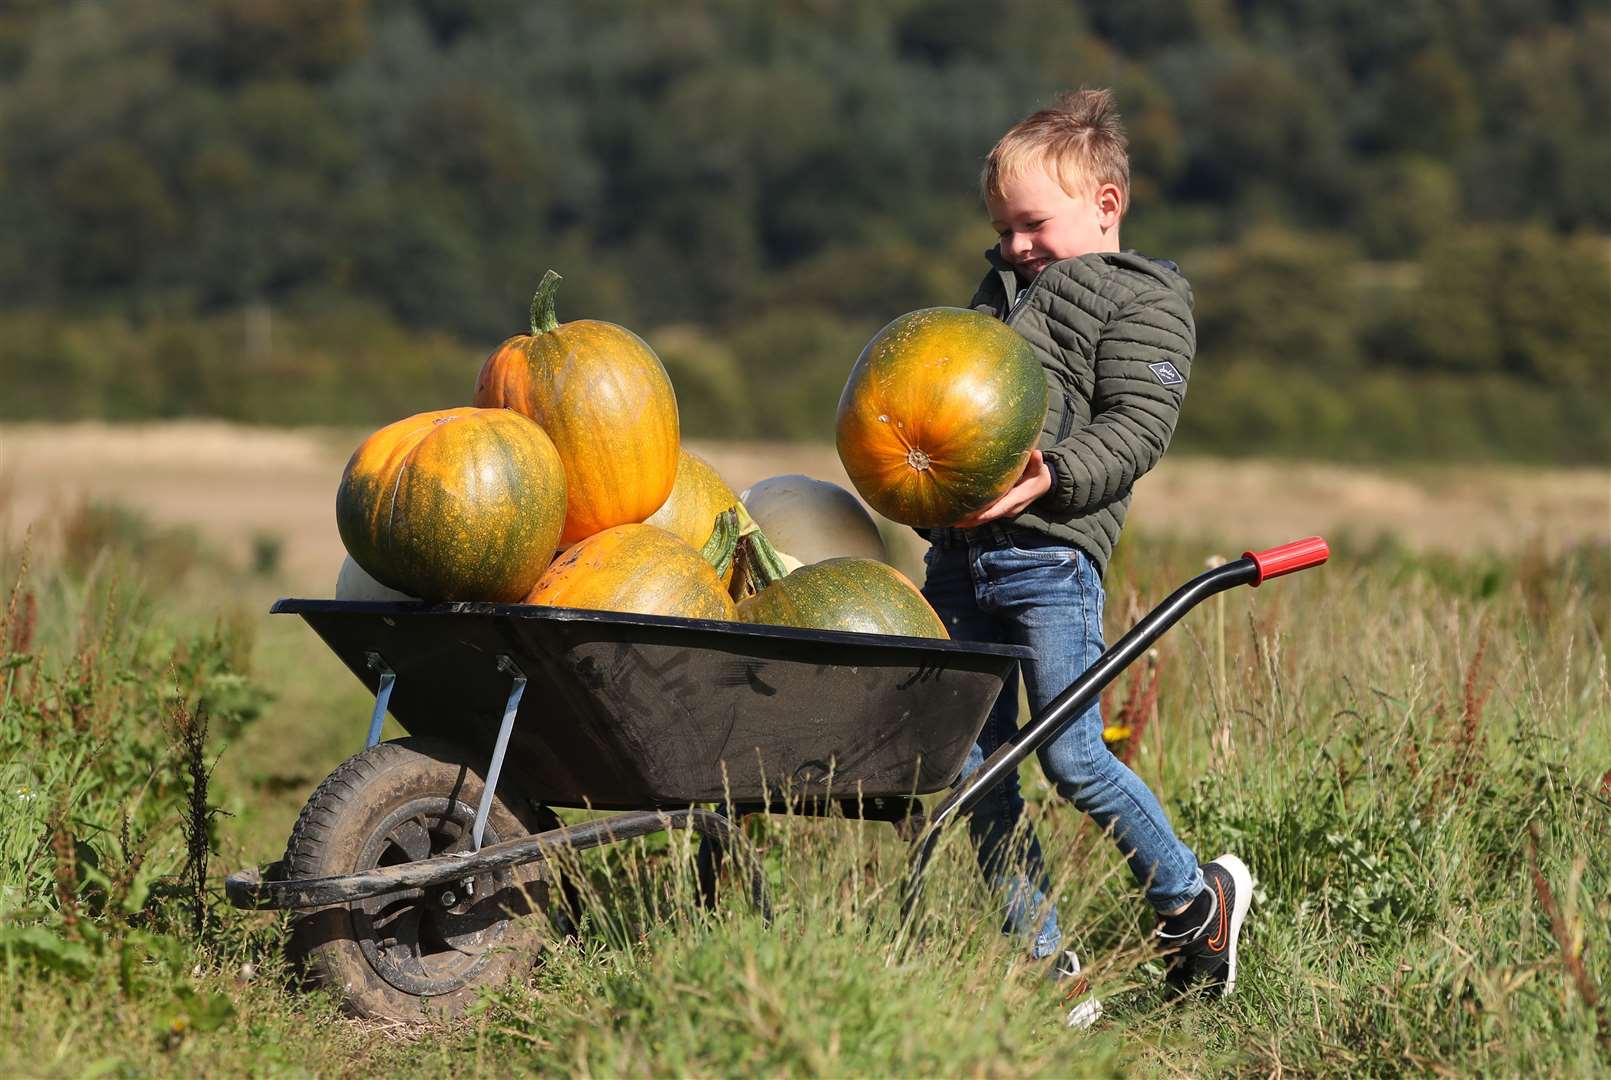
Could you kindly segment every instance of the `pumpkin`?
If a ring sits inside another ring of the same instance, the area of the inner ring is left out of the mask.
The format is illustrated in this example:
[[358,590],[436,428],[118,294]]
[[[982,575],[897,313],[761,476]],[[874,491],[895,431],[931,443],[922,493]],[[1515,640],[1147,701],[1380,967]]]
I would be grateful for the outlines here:
[[527,604],[731,621],[736,617],[734,604],[717,572],[698,551],[664,529],[648,524],[627,524],[603,530],[564,550],[525,598]]
[[569,501],[561,542],[566,546],[610,527],[643,521],[659,509],[673,489],[678,465],[679,423],[675,396],[664,366],[651,348],[633,332],[614,324],[590,319],[558,324],[554,301],[560,275],[551,270],[544,276],[531,305],[531,334],[511,336],[486,358],[477,380],[474,401],[477,406],[510,408],[538,422],[558,449],[568,481]]
[[467,408],[422,413],[388,425],[366,438],[349,460],[337,491],[336,516],[341,539],[355,562],[381,585],[427,600],[518,601],[529,591],[553,557],[566,510],[566,480],[559,454],[547,435],[532,421],[508,410]]
[[742,622],[814,629],[949,639],[945,625],[908,577],[880,561],[860,558],[836,558],[801,567],[737,604],[738,617]]
[[917,527],[946,527],[994,502],[1018,480],[1044,427],[1047,405],[1047,379],[1029,343],[1004,323],[978,311],[944,307],[913,311],[894,320],[873,337],[855,363],[839,400],[836,431],[837,451],[853,485],[872,508],[892,520]]
[[704,550],[716,538],[718,517],[737,506],[739,499],[710,464],[684,447],[680,449],[675,481],[671,493],[662,506],[644,522],[664,529],[703,553],[713,565],[724,564],[722,576],[725,583],[731,583],[733,549],[737,540],[737,531],[715,551]]
[[748,512],[787,564],[794,562],[790,569],[836,557],[862,557],[888,562],[888,553],[875,521],[855,496],[838,485],[799,474],[790,474],[766,478],[745,491],[741,497]]
[[338,573],[334,596],[336,600],[353,601],[384,601],[389,602],[410,601],[416,598],[388,587],[378,582],[361,567],[348,555],[344,559]]

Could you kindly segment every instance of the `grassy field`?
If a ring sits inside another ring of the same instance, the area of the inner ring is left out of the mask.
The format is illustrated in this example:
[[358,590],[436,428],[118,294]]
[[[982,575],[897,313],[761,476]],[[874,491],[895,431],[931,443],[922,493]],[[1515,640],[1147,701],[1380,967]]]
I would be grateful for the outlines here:
[[[1023,776],[1057,881],[1061,918],[1108,1006],[1104,1023],[1084,1034],[1062,1028],[1055,992],[1010,940],[959,836],[941,849],[915,945],[895,940],[904,847],[887,825],[766,820],[753,823],[779,909],[766,927],[730,888],[713,914],[694,905],[688,846],[663,839],[582,857],[586,920],[578,939],[551,938],[531,975],[488,994],[464,1020],[408,1027],[344,1020],[332,999],[286,989],[277,919],[227,908],[217,890],[228,869],[277,858],[301,802],[361,740],[369,699],[300,621],[260,617],[273,596],[314,592],[334,568],[290,522],[326,512],[345,443],[261,431],[263,463],[229,486],[216,479],[235,442],[203,440],[142,471],[128,445],[41,491],[40,473],[11,463],[39,446],[0,432],[7,451],[0,655],[0,761],[9,808],[0,817],[0,979],[12,1006],[0,1014],[0,1074],[33,1076],[246,1074],[923,1075],[1603,1073],[1611,1066],[1611,787],[1611,535],[1605,474],[1407,472],[1381,477],[1313,467],[1187,462],[1152,479],[1108,578],[1110,631],[1118,630],[1213,556],[1347,524],[1326,569],[1228,595],[1190,616],[1108,700],[1109,716],[1132,722],[1133,760],[1202,858],[1234,849],[1259,879],[1238,996],[1226,1003],[1164,1001],[1146,938],[1150,920],[1115,851],[1029,768]],[[735,485],[790,468],[826,475],[819,452],[712,448]],[[293,488],[307,491],[259,521],[256,506]],[[1481,532],[1501,517],[1556,525]],[[1347,515],[1342,490],[1374,491]]]

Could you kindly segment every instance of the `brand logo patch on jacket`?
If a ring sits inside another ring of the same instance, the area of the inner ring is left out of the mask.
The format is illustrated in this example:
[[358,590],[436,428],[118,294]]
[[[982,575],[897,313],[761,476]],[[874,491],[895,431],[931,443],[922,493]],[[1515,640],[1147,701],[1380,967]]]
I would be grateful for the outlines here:
[[1177,368],[1170,362],[1156,362],[1148,365],[1160,383],[1167,386],[1181,385],[1186,381]]

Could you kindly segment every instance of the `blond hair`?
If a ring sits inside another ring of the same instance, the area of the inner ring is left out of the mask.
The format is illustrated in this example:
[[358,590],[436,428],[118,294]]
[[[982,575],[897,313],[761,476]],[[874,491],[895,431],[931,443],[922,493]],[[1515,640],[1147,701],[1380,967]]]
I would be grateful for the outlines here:
[[990,151],[980,177],[981,193],[987,200],[1003,198],[1005,185],[1035,166],[1043,167],[1071,196],[1090,194],[1104,184],[1113,183],[1121,193],[1121,214],[1127,209],[1129,198],[1128,141],[1110,89],[1083,89],[1062,95],[1053,106],[1036,111],[1010,128]]

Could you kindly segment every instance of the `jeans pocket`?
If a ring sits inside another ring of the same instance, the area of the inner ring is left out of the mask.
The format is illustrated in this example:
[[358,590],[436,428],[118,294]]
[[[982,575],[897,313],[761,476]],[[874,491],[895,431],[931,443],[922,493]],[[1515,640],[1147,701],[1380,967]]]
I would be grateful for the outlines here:
[[1075,548],[1059,544],[1053,544],[1041,547],[1021,547],[1014,544],[1007,549],[1014,557],[1052,565],[1073,564],[1081,553]]

